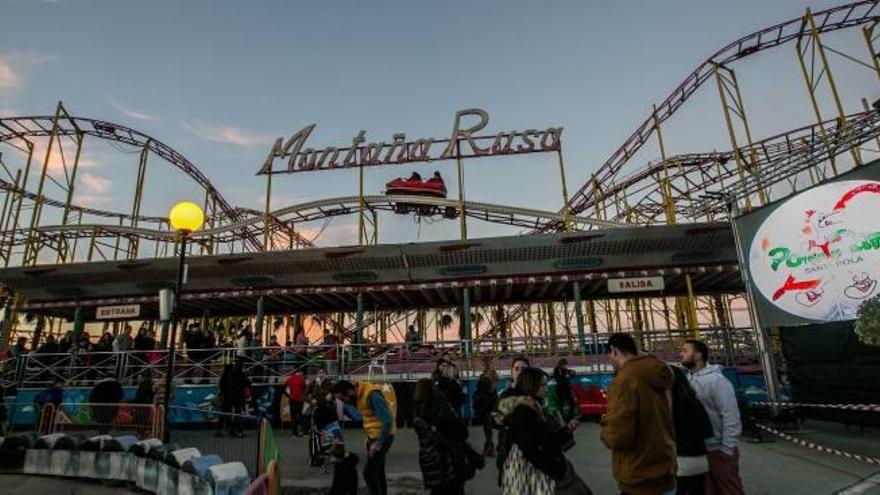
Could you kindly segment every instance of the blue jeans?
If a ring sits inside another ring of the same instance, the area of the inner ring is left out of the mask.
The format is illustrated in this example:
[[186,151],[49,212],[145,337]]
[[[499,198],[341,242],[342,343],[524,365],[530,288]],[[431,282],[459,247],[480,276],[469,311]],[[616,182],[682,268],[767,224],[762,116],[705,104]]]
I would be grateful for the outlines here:
[[367,450],[368,454],[363,473],[364,479],[370,495],[387,495],[387,485],[385,473],[385,462],[386,456],[393,442],[393,436],[389,436],[378,452],[371,457],[369,454],[370,447],[375,444],[378,440],[369,440],[367,444]]

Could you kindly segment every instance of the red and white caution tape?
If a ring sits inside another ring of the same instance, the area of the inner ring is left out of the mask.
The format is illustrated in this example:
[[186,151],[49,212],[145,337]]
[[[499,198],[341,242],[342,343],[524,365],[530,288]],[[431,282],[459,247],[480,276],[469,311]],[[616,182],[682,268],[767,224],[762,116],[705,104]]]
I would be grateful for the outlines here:
[[752,405],[763,406],[801,407],[841,410],[880,412],[880,404],[828,404],[806,403],[782,402],[753,402]]
[[756,424],[757,427],[772,434],[796,444],[814,450],[864,462],[869,464],[880,465],[880,459],[854,454],[817,444],[798,438],[792,436],[770,427],[762,424]]

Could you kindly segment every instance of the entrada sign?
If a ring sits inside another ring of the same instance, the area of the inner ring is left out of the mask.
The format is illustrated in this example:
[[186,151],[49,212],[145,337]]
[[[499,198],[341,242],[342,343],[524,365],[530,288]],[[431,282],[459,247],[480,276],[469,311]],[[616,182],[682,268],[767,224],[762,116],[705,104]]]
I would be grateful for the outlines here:
[[[556,151],[561,149],[562,127],[549,127],[543,130],[529,129],[521,132],[513,130],[492,135],[476,136],[477,132],[485,128],[489,122],[489,114],[481,109],[465,109],[457,112],[450,137],[446,139],[426,138],[408,141],[404,133],[396,133],[390,142],[367,142],[365,130],[360,130],[347,147],[303,148],[317,124],[306,126],[286,140],[278,137],[258,174],[276,174],[419,162],[427,162],[460,158],[469,158]],[[468,116],[479,118],[472,126],[464,124],[463,119]],[[282,168],[273,168],[276,160],[282,160]]]
[[140,304],[134,304],[132,305],[105,306],[96,308],[96,319],[100,320],[109,319],[111,320],[116,319],[126,319],[135,318],[140,315]]
[[611,293],[638,292],[657,291],[661,291],[665,288],[663,277],[632,277],[634,278],[608,279],[608,291]]

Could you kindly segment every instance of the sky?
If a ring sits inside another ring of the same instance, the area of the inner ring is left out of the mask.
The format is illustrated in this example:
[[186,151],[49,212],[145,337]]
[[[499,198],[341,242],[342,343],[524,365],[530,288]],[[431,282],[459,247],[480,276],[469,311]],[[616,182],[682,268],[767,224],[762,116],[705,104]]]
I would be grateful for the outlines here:
[[[583,1],[526,2],[515,0],[432,2],[403,1],[239,2],[222,1],[0,0],[0,116],[51,114],[60,99],[73,115],[103,119],[138,129],[166,143],[193,161],[233,205],[262,209],[265,180],[255,175],[274,140],[314,123],[310,146],[345,146],[363,128],[368,139],[390,141],[394,133],[403,132],[410,138],[449,136],[456,110],[481,107],[492,116],[486,132],[564,126],[564,155],[569,188],[576,191],[650,112],[698,64],[728,42],[764,27],[839,3],[821,0]],[[756,139],[811,123],[812,115],[791,44],[736,65]],[[557,210],[563,205],[555,156],[537,155],[465,161],[466,195],[476,201]],[[137,165],[135,150],[90,141],[86,145],[74,203],[130,212]],[[664,129],[668,154],[729,149],[715,84],[705,86]],[[275,176],[273,209],[308,200],[357,194],[357,175],[353,170]],[[198,188],[182,174],[154,157],[148,167],[143,214],[164,215],[177,200],[202,198]],[[459,234],[456,221],[415,221],[410,217],[385,214],[380,219],[380,242],[400,242],[454,238]],[[832,61],[847,111],[859,111],[860,98],[878,99],[876,76],[838,57]],[[388,180],[417,170],[425,174],[437,169],[453,183],[454,161],[436,164],[377,167],[366,170],[366,193],[380,193]],[[319,245],[356,244],[354,216],[300,227],[311,237],[323,229]],[[866,51],[858,30],[825,37],[839,50],[863,55]],[[471,236],[514,234],[520,229],[471,222]],[[660,156],[652,143],[632,161],[635,167]],[[0,146],[6,164],[21,166],[12,149]]]

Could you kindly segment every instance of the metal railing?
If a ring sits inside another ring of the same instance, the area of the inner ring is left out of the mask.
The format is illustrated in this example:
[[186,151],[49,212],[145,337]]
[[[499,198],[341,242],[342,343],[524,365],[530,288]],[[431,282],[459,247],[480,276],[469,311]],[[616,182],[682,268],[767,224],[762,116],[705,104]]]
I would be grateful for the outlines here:
[[[501,363],[518,355],[527,356],[536,366],[553,367],[557,359],[566,357],[570,365],[593,371],[607,371],[606,347],[610,333],[587,333],[584,349],[566,333],[553,338],[537,336],[531,338],[481,339],[468,342],[450,341],[411,343],[380,343],[348,344],[332,346],[310,345],[305,352],[296,353],[289,347],[260,347],[175,350],[173,377],[176,383],[218,384],[225,365],[240,361],[246,375],[255,383],[280,383],[297,369],[324,368],[333,377],[368,376],[377,373],[406,379],[424,375],[433,371],[437,358],[448,352],[466,378],[477,373],[480,359],[486,356],[498,361],[497,368],[502,369]],[[72,354],[29,354],[0,363],[0,379],[5,387],[46,388],[56,378],[62,378],[71,386],[92,386],[104,378],[115,378],[125,385],[135,385],[137,376],[146,370],[150,371],[154,380],[164,380],[169,352],[162,350]],[[698,333],[711,349],[713,362],[729,366],[758,364],[758,354],[752,330],[748,328],[701,328]],[[675,361],[684,341],[695,334],[691,329],[632,332],[643,351],[653,353],[666,360]]]
[[121,403],[63,403],[56,406],[50,403],[44,405],[41,410],[37,427],[40,433],[47,434],[65,432],[77,432],[107,434],[129,433],[144,438],[161,438],[164,430],[164,409],[162,405],[147,404]]

